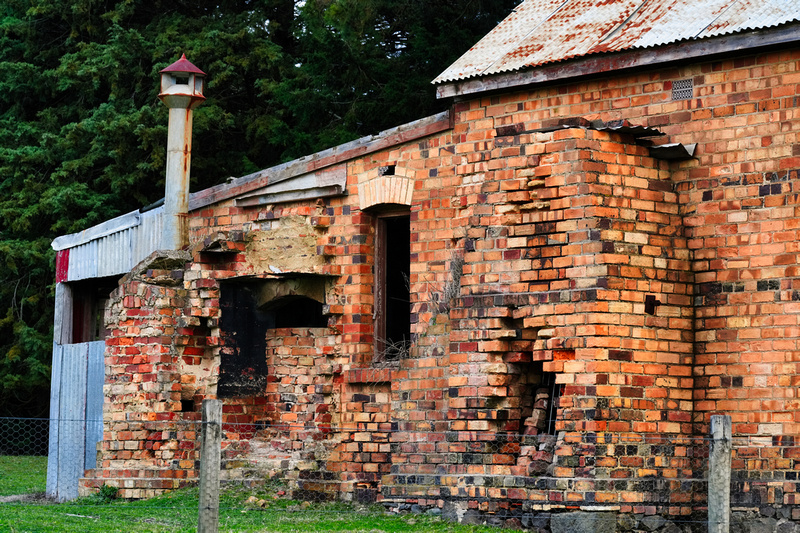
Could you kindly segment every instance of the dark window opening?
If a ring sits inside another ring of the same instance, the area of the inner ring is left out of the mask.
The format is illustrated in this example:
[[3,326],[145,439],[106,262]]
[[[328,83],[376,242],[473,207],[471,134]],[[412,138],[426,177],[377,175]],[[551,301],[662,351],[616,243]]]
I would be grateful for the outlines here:
[[379,175],[383,176],[386,175],[395,175],[395,173],[396,165],[389,165],[385,166],[379,167]]
[[375,336],[376,362],[397,360],[407,356],[410,343],[410,287],[409,283],[410,269],[410,218],[407,214],[379,216],[377,220],[375,270]]
[[105,325],[105,311],[108,304],[110,293],[118,287],[118,278],[113,277],[85,280],[69,283],[71,294],[72,311],[71,316],[71,332],[69,336],[69,342],[73,344],[105,340],[109,333]]
[[261,311],[257,305],[254,288],[250,284],[239,282],[222,282],[220,286],[220,325],[222,341],[218,387],[218,397],[223,398],[238,397],[264,393],[266,389],[267,375],[266,352],[266,330],[275,327],[274,315]]
[[176,76],[175,79],[175,84],[180,85],[188,85],[189,83],[189,77]]
[[181,402],[181,411],[184,412],[193,412],[194,410],[194,400],[190,399],[186,400],[187,399],[182,399]]
[[523,419],[524,433],[528,435],[535,434],[555,434],[558,411],[563,390],[563,384],[556,383],[556,373],[541,372],[541,364],[534,364],[532,370],[528,375],[528,391],[523,401]]
[[323,328],[328,326],[328,319],[323,313],[323,304],[307,297],[299,296],[282,298],[276,302],[276,305],[270,307],[269,313],[274,315],[275,328]]
[[563,391],[564,384],[556,383],[556,373],[543,373],[543,387],[548,395],[548,403],[545,421],[545,433],[550,435],[555,434],[557,417],[560,401]]
[[245,280],[225,281],[220,284],[220,326],[222,341],[218,389],[218,397],[223,398],[247,396],[265,393],[268,373],[267,359],[268,331],[278,328],[324,328],[328,326],[327,316],[323,314],[323,305],[318,299],[324,299],[326,280],[321,277],[308,276],[276,280]]

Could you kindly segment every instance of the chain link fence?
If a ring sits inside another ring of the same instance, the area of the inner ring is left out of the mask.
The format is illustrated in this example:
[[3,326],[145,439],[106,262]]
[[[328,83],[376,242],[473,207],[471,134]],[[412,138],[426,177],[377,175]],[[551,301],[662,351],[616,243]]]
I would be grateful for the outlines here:
[[[221,530],[246,531],[314,530],[323,522],[328,530],[355,531],[367,527],[381,531],[385,520],[406,520],[401,529],[425,531],[432,519],[545,532],[562,531],[566,520],[578,521],[571,531],[652,531],[670,533],[711,530],[705,510],[708,481],[709,438],[667,435],[607,434],[516,435],[484,432],[414,431],[393,427],[324,427],[223,423],[221,427],[218,518]],[[201,421],[139,420],[105,421],[100,444],[81,448],[79,436],[90,421],[0,418],[0,530],[20,531],[112,531],[120,521],[131,531],[192,531],[197,527],[202,498],[198,486],[201,475]],[[762,506],[765,501],[792,503],[799,482],[789,461],[799,452],[793,441],[761,437],[733,438],[732,527],[738,531],[752,531],[748,523],[760,523],[764,531],[796,532],[793,505]],[[59,497],[58,488],[74,483],[75,498]]]

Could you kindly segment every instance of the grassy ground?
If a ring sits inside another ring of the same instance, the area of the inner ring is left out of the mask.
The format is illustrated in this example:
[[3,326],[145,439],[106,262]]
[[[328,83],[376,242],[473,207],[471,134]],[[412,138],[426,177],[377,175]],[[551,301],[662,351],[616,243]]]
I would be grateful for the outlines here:
[[0,456],[0,496],[45,492],[47,457],[13,456]]
[[[281,486],[271,485],[250,490],[240,486],[225,488],[220,499],[220,531],[273,533],[316,532],[381,533],[406,532],[417,533],[496,533],[499,529],[455,524],[428,515],[389,515],[379,506],[359,506],[340,503],[312,504],[285,499]],[[66,532],[96,533],[191,532],[196,531],[198,515],[198,492],[196,488],[188,488],[149,500],[130,502],[96,496],[58,505],[36,497],[28,501],[0,503],[0,533],[9,532],[61,533]],[[14,458],[0,457],[0,496],[43,491],[45,486],[46,458]],[[105,496],[113,496],[112,490]]]

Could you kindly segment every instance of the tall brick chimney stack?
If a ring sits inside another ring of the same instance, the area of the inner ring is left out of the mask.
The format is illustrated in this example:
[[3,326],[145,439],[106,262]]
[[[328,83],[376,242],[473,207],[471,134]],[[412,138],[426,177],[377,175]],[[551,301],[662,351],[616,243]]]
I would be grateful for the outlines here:
[[192,134],[192,110],[206,100],[203,94],[205,73],[189,62],[184,54],[179,60],[161,71],[161,88],[159,97],[169,109],[169,125],[168,132],[164,213],[161,249],[179,250],[188,245],[188,231],[187,224]]

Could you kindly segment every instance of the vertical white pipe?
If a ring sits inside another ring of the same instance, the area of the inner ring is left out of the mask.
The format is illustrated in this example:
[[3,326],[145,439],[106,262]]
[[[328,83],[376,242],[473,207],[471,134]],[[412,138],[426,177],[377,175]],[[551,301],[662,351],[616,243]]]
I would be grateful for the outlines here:
[[[188,244],[188,210],[192,131],[192,111],[189,107],[189,99],[186,97],[186,106],[174,107],[170,106],[169,113],[166,171],[166,179],[163,226],[161,248],[175,250],[181,249]],[[171,100],[185,100],[176,98]]]

